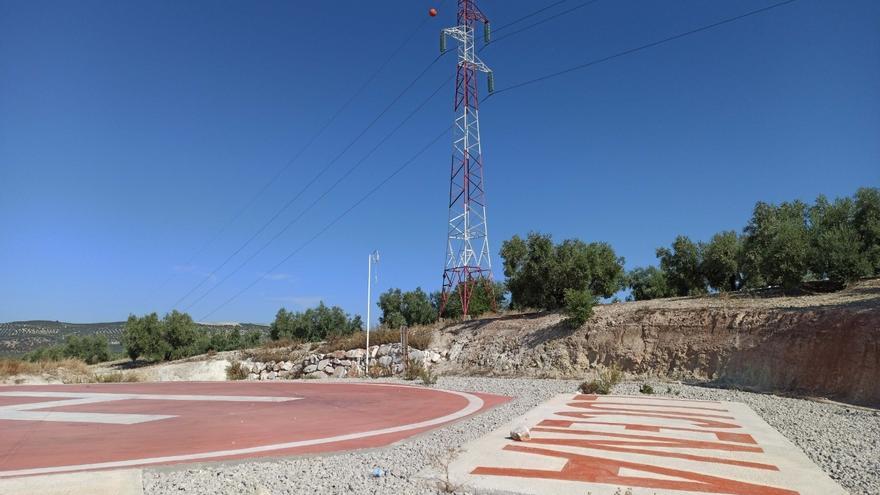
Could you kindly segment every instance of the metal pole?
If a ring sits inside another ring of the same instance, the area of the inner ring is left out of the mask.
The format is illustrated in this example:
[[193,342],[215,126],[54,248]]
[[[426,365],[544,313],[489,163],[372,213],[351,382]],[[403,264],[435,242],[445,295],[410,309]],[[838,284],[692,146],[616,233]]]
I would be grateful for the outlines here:
[[369,372],[370,349],[369,338],[370,334],[371,312],[371,284],[372,276],[371,269],[373,263],[378,263],[379,259],[379,254],[378,250],[375,250],[368,255],[368,274],[367,297],[367,313],[366,311],[367,319],[366,324],[365,373]]
[[373,254],[372,252],[368,257],[368,277],[367,300],[367,309],[366,316],[367,314],[366,329],[366,337],[365,372],[369,374],[370,344],[369,346],[370,326],[371,293],[371,270]]

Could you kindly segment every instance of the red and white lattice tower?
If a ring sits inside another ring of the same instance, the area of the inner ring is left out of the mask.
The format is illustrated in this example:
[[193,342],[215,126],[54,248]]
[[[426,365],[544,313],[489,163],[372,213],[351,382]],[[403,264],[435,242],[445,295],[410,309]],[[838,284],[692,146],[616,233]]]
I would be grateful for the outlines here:
[[470,300],[475,285],[478,281],[484,283],[490,291],[492,286],[491,258],[489,247],[478,107],[477,72],[486,72],[490,91],[494,91],[494,82],[492,72],[476,55],[474,37],[474,26],[478,23],[484,24],[484,37],[487,42],[490,34],[488,20],[477,6],[475,0],[458,0],[458,26],[443,29],[441,33],[441,52],[446,50],[446,38],[451,37],[458,42],[458,58],[454,105],[456,117],[453,129],[453,149],[450,184],[447,251],[440,310],[442,315],[450,296],[458,288],[463,315],[468,316]]

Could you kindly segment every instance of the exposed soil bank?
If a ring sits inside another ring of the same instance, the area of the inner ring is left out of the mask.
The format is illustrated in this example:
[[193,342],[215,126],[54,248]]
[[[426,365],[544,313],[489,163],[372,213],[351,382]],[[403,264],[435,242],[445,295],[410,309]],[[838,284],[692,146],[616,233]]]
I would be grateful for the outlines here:
[[872,280],[835,294],[794,297],[755,298],[742,296],[675,299],[615,304],[599,306],[588,323],[577,329],[567,328],[560,314],[536,313],[477,320],[446,327],[436,343],[450,350],[450,360],[445,372],[510,376],[583,377],[596,367],[617,365],[630,374],[673,378],[709,380],[754,390],[826,397],[855,404],[880,407],[880,281]]

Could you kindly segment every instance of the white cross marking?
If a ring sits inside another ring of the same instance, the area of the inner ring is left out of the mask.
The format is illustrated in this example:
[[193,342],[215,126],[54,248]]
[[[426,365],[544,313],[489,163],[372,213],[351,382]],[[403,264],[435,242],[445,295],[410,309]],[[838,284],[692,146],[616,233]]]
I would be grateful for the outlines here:
[[284,402],[302,399],[298,397],[248,396],[142,394],[73,392],[25,391],[12,391],[10,392],[0,392],[0,397],[23,397],[56,398],[60,400],[0,406],[0,420],[50,421],[59,422],[80,422],[128,425],[177,417],[173,415],[130,414],[126,413],[58,412],[54,411],[39,411],[42,409],[125,400],[153,400],[198,401],[249,402]]

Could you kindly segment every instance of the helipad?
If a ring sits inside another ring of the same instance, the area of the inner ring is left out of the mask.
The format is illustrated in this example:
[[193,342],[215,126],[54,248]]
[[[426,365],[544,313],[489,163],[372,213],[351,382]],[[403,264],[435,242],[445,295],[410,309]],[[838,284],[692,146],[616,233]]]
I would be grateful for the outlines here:
[[[595,495],[610,495],[630,490],[633,495],[733,494],[738,495],[845,495],[845,491],[808,459],[803,452],[766,423],[744,404],[731,402],[696,401],[642,396],[604,396],[567,394],[558,396],[505,426],[471,443],[450,466],[451,480],[479,493],[557,494],[588,493]],[[508,437],[511,427],[522,425],[531,428],[531,440],[516,443]]]
[[401,385],[361,383],[246,382],[176,383],[153,383],[38,386],[0,386],[0,478],[153,465],[335,451],[382,446],[475,413],[508,399],[504,397]]

